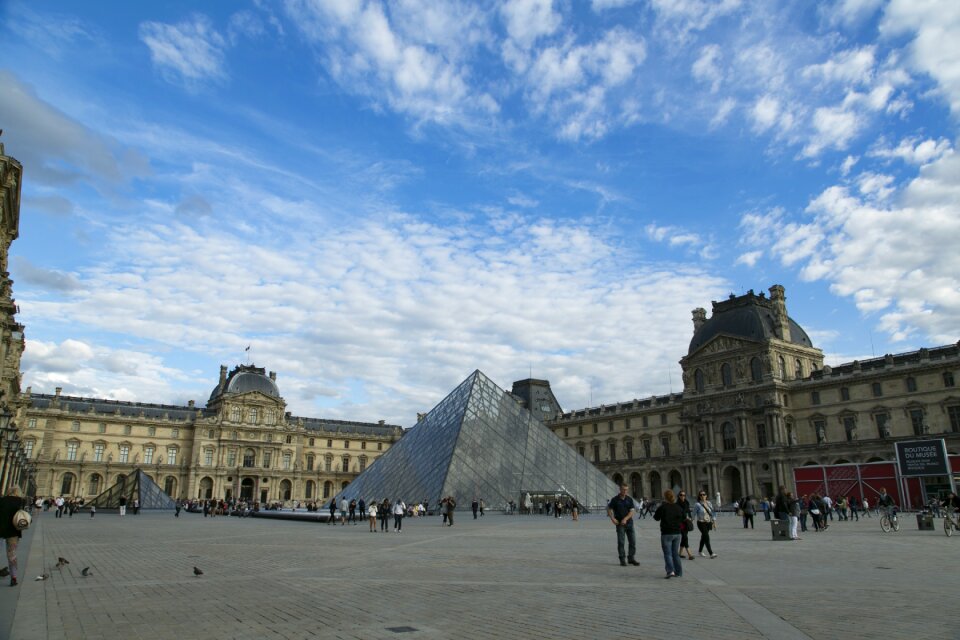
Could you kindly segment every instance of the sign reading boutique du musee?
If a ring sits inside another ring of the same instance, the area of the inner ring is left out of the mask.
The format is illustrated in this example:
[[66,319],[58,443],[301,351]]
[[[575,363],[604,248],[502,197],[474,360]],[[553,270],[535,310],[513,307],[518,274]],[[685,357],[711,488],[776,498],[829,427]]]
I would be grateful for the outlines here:
[[900,474],[905,477],[916,476],[942,476],[949,475],[949,465],[946,447],[944,439],[900,442],[895,443],[897,457],[900,469]]

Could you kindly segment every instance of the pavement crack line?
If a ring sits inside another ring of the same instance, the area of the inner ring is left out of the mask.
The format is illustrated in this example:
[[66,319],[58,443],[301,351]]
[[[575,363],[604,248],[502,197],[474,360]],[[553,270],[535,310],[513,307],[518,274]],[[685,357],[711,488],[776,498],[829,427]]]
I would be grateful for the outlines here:
[[813,640],[811,637],[781,617],[732,586],[715,577],[708,579],[699,579],[709,592],[726,606],[759,632],[763,637],[778,640]]

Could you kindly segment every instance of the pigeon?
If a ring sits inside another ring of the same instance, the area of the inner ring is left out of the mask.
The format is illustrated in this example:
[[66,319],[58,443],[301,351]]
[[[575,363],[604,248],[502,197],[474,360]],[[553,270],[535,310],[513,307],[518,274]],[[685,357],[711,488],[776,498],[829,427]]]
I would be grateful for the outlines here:
[[70,563],[65,558],[61,557],[59,557],[57,562],[55,566],[58,570],[62,570],[62,567]]
[[198,568],[199,567],[194,566],[193,568],[193,572],[195,576],[199,577],[199,576],[203,575],[203,571]]
[[42,581],[47,579],[50,578],[50,574],[46,573],[43,574],[35,578],[35,581]]
[[6,567],[0,567],[0,577],[5,577],[9,575],[9,569]]
[[90,567],[85,567],[87,568],[82,569],[81,574],[82,576],[87,577],[94,575],[90,572]]

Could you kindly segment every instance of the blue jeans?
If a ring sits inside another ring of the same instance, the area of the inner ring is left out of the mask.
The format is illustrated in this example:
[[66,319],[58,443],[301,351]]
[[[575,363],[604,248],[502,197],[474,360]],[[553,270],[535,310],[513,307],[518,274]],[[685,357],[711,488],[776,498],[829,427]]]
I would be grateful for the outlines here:
[[[620,525],[616,526],[618,555],[620,560],[623,561],[625,557],[631,560],[635,560],[636,548],[636,541],[634,528],[632,520],[626,525]],[[625,537],[628,544],[628,548],[625,554]]]
[[680,558],[679,549],[681,534],[661,534],[661,546],[665,564],[665,570],[668,574],[672,573],[679,577],[682,575],[682,568]]

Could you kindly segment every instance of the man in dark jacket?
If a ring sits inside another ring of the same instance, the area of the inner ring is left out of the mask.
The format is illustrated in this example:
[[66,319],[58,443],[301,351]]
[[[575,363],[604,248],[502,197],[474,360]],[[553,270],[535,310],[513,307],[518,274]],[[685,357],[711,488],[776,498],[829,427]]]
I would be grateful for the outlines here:
[[[629,486],[625,483],[620,485],[618,495],[613,497],[608,504],[607,513],[616,528],[618,554],[621,566],[627,566],[628,562],[633,565],[639,565],[635,558],[636,550],[636,542],[633,518],[635,514],[635,503],[632,497],[627,495]],[[625,550],[625,540],[629,544]]]
[[789,517],[789,504],[786,495],[786,489],[782,484],[779,488],[778,494],[775,500],[774,507],[775,518],[781,520],[787,520]]
[[22,497],[18,487],[14,486],[8,489],[7,495],[0,499],[0,538],[4,538],[6,546],[7,564],[10,575],[10,586],[18,585],[17,572],[18,568],[16,552],[19,541],[23,533],[13,525],[14,516],[19,510],[24,509],[26,504]]

